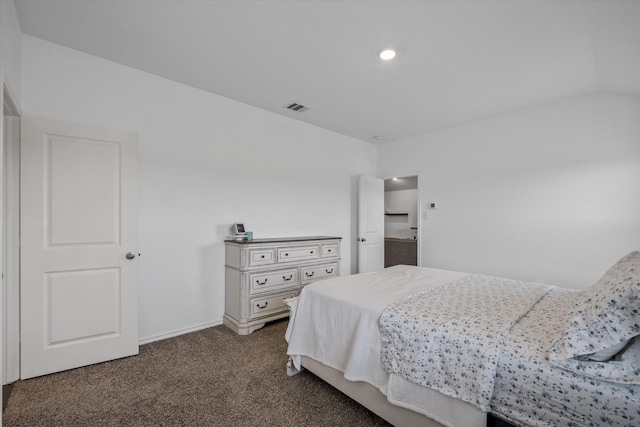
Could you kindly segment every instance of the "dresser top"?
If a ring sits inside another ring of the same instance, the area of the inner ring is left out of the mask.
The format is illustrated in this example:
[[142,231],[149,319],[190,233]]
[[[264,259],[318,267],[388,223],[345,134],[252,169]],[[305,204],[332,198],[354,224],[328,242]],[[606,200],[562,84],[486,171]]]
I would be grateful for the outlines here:
[[323,240],[341,240],[343,237],[321,236],[306,236],[302,237],[297,237],[275,238],[264,238],[248,240],[238,240],[232,239],[224,240],[225,243],[233,243],[243,245],[253,244],[260,243],[271,243],[294,242],[310,241]]

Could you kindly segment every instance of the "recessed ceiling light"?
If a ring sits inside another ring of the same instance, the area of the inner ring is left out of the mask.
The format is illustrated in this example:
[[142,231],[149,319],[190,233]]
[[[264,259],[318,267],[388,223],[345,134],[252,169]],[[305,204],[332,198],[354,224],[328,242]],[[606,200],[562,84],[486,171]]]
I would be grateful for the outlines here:
[[383,48],[378,51],[378,57],[383,60],[387,61],[392,59],[396,56],[396,52],[394,49],[390,48]]
[[393,181],[397,181],[399,179],[397,177],[393,177],[392,179]]

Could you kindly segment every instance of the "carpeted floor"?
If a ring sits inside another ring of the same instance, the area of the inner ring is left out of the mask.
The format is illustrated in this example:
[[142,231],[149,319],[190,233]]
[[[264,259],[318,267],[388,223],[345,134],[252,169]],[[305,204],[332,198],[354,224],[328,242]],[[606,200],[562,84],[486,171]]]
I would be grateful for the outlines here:
[[389,426],[386,422],[308,372],[291,377],[286,376],[285,364],[287,360],[284,334],[287,324],[286,320],[270,324],[248,336],[238,336],[223,325],[141,346],[140,355],[14,383],[3,419],[3,426],[253,426]]

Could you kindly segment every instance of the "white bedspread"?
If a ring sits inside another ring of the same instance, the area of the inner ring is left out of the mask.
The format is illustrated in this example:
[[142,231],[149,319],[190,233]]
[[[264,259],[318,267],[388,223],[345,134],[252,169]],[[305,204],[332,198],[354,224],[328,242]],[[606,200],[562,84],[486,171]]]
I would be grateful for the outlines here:
[[[419,412],[450,426],[483,426],[487,416],[470,405],[417,385],[407,384],[401,379],[394,381],[392,390],[388,389],[390,376],[382,368],[380,358],[380,347],[379,318],[387,305],[422,290],[439,286],[466,277],[466,273],[398,265],[378,272],[347,276],[319,281],[306,286],[302,291],[291,318],[287,334],[289,344],[288,352],[296,369],[300,369],[300,356],[306,356],[344,373],[347,380],[367,382],[388,396],[390,402]],[[422,393],[414,393],[406,390],[414,387],[424,389]],[[403,395],[413,396],[413,401],[404,400]],[[388,391],[396,392],[397,396],[389,396]]]
[[552,286],[481,275],[470,275],[449,284],[425,290],[393,303],[385,310],[380,319],[380,330],[382,341],[381,360],[387,372],[394,373],[411,382],[435,389],[444,394],[472,404],[487,413],[490,409],[490,403],[493,393],[496,369],[507,334],[513,325],[520,319],[550,290]]

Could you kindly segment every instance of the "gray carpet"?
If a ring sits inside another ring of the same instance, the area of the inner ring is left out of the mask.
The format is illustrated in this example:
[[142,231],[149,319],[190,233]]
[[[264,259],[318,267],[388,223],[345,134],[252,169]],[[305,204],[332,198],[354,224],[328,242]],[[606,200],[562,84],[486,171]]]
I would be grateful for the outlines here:
[[286,320],[270,324],[248,336],[238,336],[223,325],[141,346],[139,355],[28,380],[15,382],[3,418],[3,426],[263,426],[389,426],[386,422],[308,372],[291,377],[286,376],[286,343],[283,337],[287,324]]

